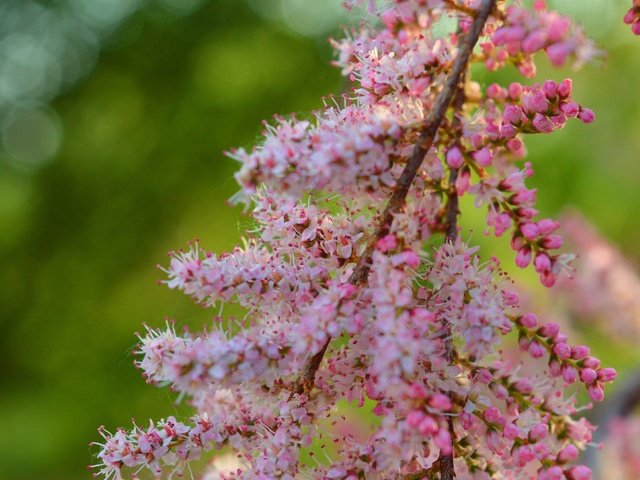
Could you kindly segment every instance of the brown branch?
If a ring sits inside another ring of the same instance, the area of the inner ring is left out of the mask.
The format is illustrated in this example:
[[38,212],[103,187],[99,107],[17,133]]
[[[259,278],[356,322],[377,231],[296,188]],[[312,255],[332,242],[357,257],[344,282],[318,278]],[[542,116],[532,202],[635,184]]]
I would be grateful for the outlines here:
[[[404,207],[407,195],[427,152],[432,147],[435,137],[456,92],[459,88],[461,79],[467,67],[470,56],[488,18],[495,5],[495,0],[484,0],[481,7],[477,12],[473,22],[467,33],[459,39],[458,48],[458,54],[455,60],[450,74],[435,101],[423,124],[418,141],[415,146],[411,156],[400,177],[381,217],[376,230],[347,282],[359,287],[366,282],[371,268],[371,257],[377,241],[388,234],[394,217]],[[293,390],[297,393],[308,393],[313,389],[316,373],[331,340],[330,337],[321,350],[314,355],[308,358]],[[454,476],[452,464],[451,469],[445,477],[445,467],[441,471],[441,480],[450,479]]]

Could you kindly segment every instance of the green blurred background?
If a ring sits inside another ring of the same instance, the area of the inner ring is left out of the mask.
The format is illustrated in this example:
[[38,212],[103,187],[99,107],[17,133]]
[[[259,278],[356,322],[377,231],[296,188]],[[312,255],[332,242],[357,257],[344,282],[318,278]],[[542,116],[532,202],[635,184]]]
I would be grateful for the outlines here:
[[[47,1],[0,1],[0,104],[2,144],[0,172],[0,479],[32,480],[89,478],[86,465],[92,462],[89,442],[97,439],[96,427],[103,424],[109,428],[148,418],[190,413],[185,406],[175,406],[172,393],[146,385],[133,364],[132,350],[143,323],[160,326],[165,315],[198,329],[212,314],[192,305],[186,297],[156,284],[161,275],[154,265],[166,263],[166,252],[198,237],[205,248],[220,252],[234,246],[247,222],[241,211],[224,203],[237,189],[232,176],[236,166],[221,153],[232,146],[252,145],[261,129],[260,122],[276,113],[307,112],[321,106],[321,97],[343,88],[338,72],[329,66],[332,54],[325,38],[340,34],[339,0],[71,0]],[[597,124],[589,127],[573,122],[555,135],[529,139],[530,158],[538,167],[534,182],[540,189],[540,206],[545,214],[555,214],[568,204],[579,208],[634,261],[640,259],[638,209],[640,205],[640,43],[621,22],[628,0],[569,0],[550,3],[577,16],[608,53],[607,58],[574,75],[575,97],[598,112]],[[616,356],[603,344],[597,352],[624,368],[638,357],[631,351]],[[551,71],[542,65],[542,77],[559,80],[572,72]]]

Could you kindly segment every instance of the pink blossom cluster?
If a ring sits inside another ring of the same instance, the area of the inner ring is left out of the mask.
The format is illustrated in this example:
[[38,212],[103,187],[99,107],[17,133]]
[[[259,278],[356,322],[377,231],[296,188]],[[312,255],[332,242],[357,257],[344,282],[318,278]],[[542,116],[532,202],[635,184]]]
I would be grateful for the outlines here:
[[[97,473],[108,479],[120,479],[126,469],[149,469],[154,476],[178,474],[204,450],[228,447],[236,453],[239,464],[231,471],[210,474],[214,479],[397,479],[434,478],[489,479],[588,480],[591,470],[575,462],[591,441],[592,426],[579,415],[580,407],[569,385],[581,381],[593,401],[604,400],[603,385],[615,379],[615,370],[601,366],[586,346],[573,346],[555,323],[539,325],[535,315],[519,313],[519,300],[497,258],[486,258],[479,248],[459,239],[460,197],[473,195],[476,207],[487,206],[487,228],[499,236],[509,232],[518,267],[533,266],[545,286],[552,286],[573,256],[563,252],[558,221],[537,217],[536,190],[525,185],[534,165],[524,163],[526,135],[555,133],[574,117],[591,124],[595,114],[573,99],[571,80],[482,86],[473,79],[469,63],[491,71],[510,62],[527,76],[535,75],[534,56],[542,50],[559,66],[571,55],[580,63],[594,51],[581,29],[537,1],[532,10],[500,0],[395,0],[384,8],[367,2],[379,21],[347,33],[347,39],[333,41],[339,66],[352,83],[353,92],[307,119],[279,117],[266,127],[261,144],[249,150],[238,149],[229,154],[241,163],[237,178],[252,222],[243,245],[223,254],[204,251],[196,242],[185,251],[171,253],[164,283],[209,308],[235,302],[247,313],[242,320],[221,321],[201,332],[177,334],[172,324],[142,334],[136,364],[150,383],[170,387],[199,412],[188,426],[171,418],[142,427],[102,432]],[[356,434],[336,428],[353,416],[353,408],[376,419]],[[502,347],[515,329],[523,356],[508,359]],[[456,24],[454,29],[441,28],[450,18]],[[534,364],[535,373],[521,373]],[[314,455],[324,448],[325,459]]]
[[568,337],[560,331],[560,327],[556,322],[551,322],[538,326],[539,322],[535,314],[525,314],[516,320],[519,332],[519,346],[522,351],[526,351],[535,359],[542,358],[549,354],[549,371],[553,377],[561,377],[565,384],[569,385],[579,380],[586,386],[589,396],[593,401],[600,402],[604,399],[603,383],[614,381],[617,372],[611,368],[601,368],[600,360],[590,355],[590,350],[586,345],[571,346],[567,343]]
[[630,25],[632,32],[636,35],[640,35],[640,1],[636,0],[633,0],[633,4],[631,8],[627,12],[624,17],[624,23]]
[[496,28],[489,41],[481,44],[485,58],[485,64],[489,70],[494,70],[508,64],[512,64],[518,67],[522,75],[529,77],[534,77],[536,73],[536,67],[532,55],[543,50],[553,65],[562,67],[570,57],[579,65],[590,59],[597,53],[592,42],[584,33],[581,28],[575,25],[570,18],[547,10],[544,0],[535,0],[532,11],[516,4],[507,7],[502,25]]

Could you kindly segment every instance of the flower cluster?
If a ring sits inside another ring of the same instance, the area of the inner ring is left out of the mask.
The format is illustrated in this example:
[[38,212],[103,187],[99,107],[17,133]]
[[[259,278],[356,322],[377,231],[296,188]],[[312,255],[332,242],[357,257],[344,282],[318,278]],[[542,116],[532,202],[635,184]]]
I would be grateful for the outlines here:
[[[212,473],[207,478],[252,480],[310,478],[339,480],[435,478],[488,479],[588,480],[591,470],[575,462],[591,441],[592,426],[584,419],[569,385],[581,381],[593,401],[604,400],[603,385],[616,377],[614,369],[602,367],[586,346],[573,346],[555,323],[539,324],[534,314],[520,314],[519,300],[497,258],[489,258],[459,237],[460,198],[467,195],[488,209],[486,228],[499,236],[509,232],[518,267],[533,265],[545,287],[554,284],[573,256],[563,253],[558,221],[537,217],[536,190],[525,185],[535,167],[524,158],[526,135],[552,134],[576,117],[587,125],[595,120],[594,113],[573,99],[571,80],[481,85],[472,79],[471,63],[491,72],[510,63],[528,78],[535,75],[534,56],[543,50],[557,67],[571,58],[580,64],[596,51],[579,27],[536,0],[532,10],[500,0],[395,0],[380,11],[374,0],[367,3],[379,21],[348,32],[346,40],[334,41],[338,65],[354,86],[341,102],[333,100],[309,119],[279,117],[266,127],[261,145],[229,153],[241,163],[237,178],[253,222],[243,246],[222,254],[204,251],[198,244],[171,254],[164,284],[185,293],[206,308],[234,302],[247,313],[241,321],[221,322],[198,333],[177,334],[172,324],[142,334],[136,364],[150,383],[170,387],[198,411],[189,425],[171,418],[142,427],[102,432],[97,473],[109,480],[119,480],[127,469],[149,469],[154,476],[181,474],[187,462],[206,450],[230,447],[238,456],[234,469]],[[351,408],[368,409],[376,421],[353,432],[345,427]],[[511,359],[504,348],[515,329],[520,349]],[[326,458],[315,458],[317,448],[325,448]]]
[[533,56],[536,52],[545,51],[550,61],[556,66],[563,66],[571,56],[578,65],[588,60],[596,54],[593,44],[584,34],[583,30],[572,23],[571,19],[554,12],[547,10],[544,0],[536,0],[532,11],[517,5],[510,5],[505,12],[503,24],[495,30],[489,41],[481,44],[485,57],[485,64],[490,71],[508,64],[516,65],[523,75],[529,77],[535,77],[536,69]]

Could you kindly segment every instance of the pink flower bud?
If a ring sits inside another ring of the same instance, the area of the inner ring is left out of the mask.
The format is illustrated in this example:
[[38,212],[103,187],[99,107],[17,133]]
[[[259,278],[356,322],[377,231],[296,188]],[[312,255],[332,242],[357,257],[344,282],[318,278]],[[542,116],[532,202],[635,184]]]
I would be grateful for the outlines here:
[[587,467],[583,465],[579,465],[570,469],[567,473],[567,478],[570,480],[591,480],[592,476],[591,470]]
[[549,428],[547,424],[543,423],[536,423],[531,429],[529,433],[529,438],[533,443],[546,439],[549,433]]
[[523,109],[527,114],[542,113],[546,113],[549,107],[549,103],[546,97],[542,91],[536,91],[534,92],[528,92],[523,95],[522,100],[522,105]]
[[557,17],[551,24],[547,32],[549,41],[554,43],[559,42],[565,37],[569,30],[571,26],[571,21],[566,17]]
[[604,400],[604,391],[602,387],[601,383],[597,382],[587,386],[587,392],[590,398],[595,402],[600,402]]
[[532,122],[534,127],[538,132],[543,133],[549,133],[553,132],[554,128],[555,128],[553,122],[547,117],[539,113],[536,113]]
[[633,24],[631,28],[632,32],[636,35],[640,35],[640,21],[637,21],[637,22]]
[[379,239],[376,245],[381,252],[385,253],[396,248],[397,244],[397,240],[395,234],[389,234]]
[[591,356],[589,356],[582,361],[582,366],[588,368],[597,369],[599,368],[601,363],[600,360],[595,357]]
[[492,375],[491,373],[488,369],[482,368],[477,371],[476,377],[475,377],[478,382],[489,385],[488,384],[492,381]]
[[470,171],[466,168],[462,168],[459,173],[455,183],[456,193],[460,196],[464,195],[469,189],[471,185],[471,178]]
[[572,358],[575,360],[580,360],[585,358],[589,356],[590,352],[590,348],[584,345],[577,345],[579,346],[574,346],[572,349]]
[[552,377],[556,378],[561,376],[562,371],[562,367],[561,363],[556,360],[550,360],[549,365],[549,372]]
[[516,128],[512,125],[508,124],[500,126],[500,139],[511,139],[516,136],[517,132]]
[[603,382],[609,382],[613,381],[616,377],[617,375],[617,371],[613,368],[603,368],[598,371],[598,379]]
[[436,433],[439,429],[437,423],[433,417],[427,415],[418,425],[418,430],[421,434],[426,435],[431,435]]
[[551,219],[546,218],[538,221],[537,224],[539,228],[542,235],[548,235],[559,228],[560,224],[559,222]]
[[485,147],[477,151],[472,154],[473,157],[480,166],[486,167],[490,166],[493,158],[493,155],[490,150],[486,147]]
[[491,423],[497,423],[502,417],[502,415],[500,411],[495,407],[491,407],[486,410],[485,411],[483,415],[485,419],[486,420]]
[[532,253],[531,249],[528,245],[519,250],[516,256],[516,265],[521,268],[525,268],[531,263]]
[[523,52],[528,53],[534,53],[544,48],[545,44],[547,40],[546,35],[544,31],[539,30],[533,32],[528,35],[522,43],[522,48]]
[[538,319],[536,315],[532,313],[528,313],[519,318],[519,323],[524,327],[530,329],[532,329],[536,327],[538,323]]
[[503,114],[503,122],[506,124],[516,125],[520,125],[524,120],[525,116],[522,110],[519,106],[510,104],[505,107]]
[[540,273],[547,272],[551,270],[551,262],[550,257],[543,253],[539,253],[541,254],[536,255],[534,262],[534,267],[536,272]]
[[551,272],[553,271],[545,271],[540,273],[540,281],[542,285],[548,288],[553,287],[555,284],[557,280],[556,276]]
[[598,377],[598,375],[596,371],[590,368],[582,368],[580,371],[580,379],[586,384],[590,384],[594,382]]
[[559,83],[557,91],[561,98],[567,98],[571,96],[572,90],[572,80],[570,79],[565,79]]
[[406,420],[408,425],[413,428],[417,428],[425,417],[426,416],[424,412],[417,410],[413,410],[415,411],[412,411],[407,415]]
[[507,142],[507,148],[512,152],[517,155],[524,154],[523,149],[524,145],[522,141],[521,140],[517,138],[513,138]]
[[507,439],[511,440],[515,440],[517,438],[521,435],[521,428],[516,425],[512,423],[507,423],[503,429],[503,436]]
[[566,480],[562,468],[556,465],[544,470],[539,471],[538,480]]
[[434,437],[434,442],[439,449],[441,454],[446,455],[450,455],[453,449],[452,441],[450,433],[447,429],[440,429]]
[[557,235],[549,235],[542,240],[542,244],[544,248],[549,249],[557,249],[562,247],[563,243],[563,239],[561,236]]
[[576,102],[570,101],[560,105],[560,110],[568,117],[573,118],[577,117],[580,111],[580,107],[579,106]]
[[579,450],[574,444],[569,444],[561,450],[558,455],[558,461],[561,463],[570,463],[574,461],[578,458],[579,454]]
[[519,100],[521,97],[523,92],[523,88],[521,84],[519,83],[514,82],[509,85],[508,89],[509,97],[513,100]]
[[533,223],[524,223],[520,228],[521,232],[526,239],[533,241],[538,237],[540,233],[539,229],[537,225]]
[[490,98],[498,100],[503,100],[506,96],[506,92],[499,84],[495,83],[492,83],[487,89],[487,96]]
[[459,169],[464,163],[464,158],[460,150],[457,146],[452,146],[447,152],[446,157],[446,161],[449,167],[455,169]]
[[570,358],[571,354],[571,347],[566,343],[558,343],[553,347],[553,351],[558,358],[562,360],[565,360]]
[[432,408],[443,411],[450,411],[452,407],[452,403],[450,398],[446,395],[437,393],[432,396],[428,401],[428,403]]
[[623,19],[624,23],[630,25],[634,23],[638,20],[639,14],[639,13],[636,8],[632,8],[628,10]]
[[566,62],[568,57],[571,52],[571,45],[567,43],[556,43],[556,44],[549,46],[546,51],[549,58],[551,62],[554,66],[559,67],[563,66]]
[[423,399],[427,398],[428,394],[427,388],[423,384],[414,382],[410,385],[407,393],[409,398],[416,399]]
[[513,454],[513,460],[517,467],[523,467],[535,459],[535,455],[530,446],[526,445],[521,446],[516,448]]
[[549,322],[542,325],[539,330],[539,334],[544,337],[551,338],[556,336],[560,332],[560,327],[558,323],[554,322]]
[[577,380],[578,376],[576,369],[573,366],[566,364],[562,367],[562,377],[565,383],[568,384],[573,384]]
[[544,82],[543,87],[543,91],[548,99],[551,100],[555,98],[557,94],[557,92],[558,84],[552,80],[548,80]]
[[587,108],[583,108],[578,115],[578,117],[583,123],[587,124],[591,123],[595,121],[595,114],[592,109]]
[[533,385],[531,381],[529,379],[525,378],[521,378],[517,380],[516,380],[513,385],[515,390],[516,390],[521,393],[528,394],[533,392]]
[[545,353],[545,348],[536,341],[532,341],[529,347],[529,354],[530,354],[532,358],[536,359],[541,358],[543,357]]

